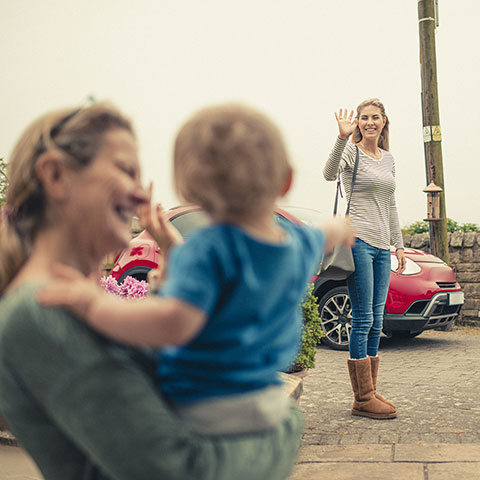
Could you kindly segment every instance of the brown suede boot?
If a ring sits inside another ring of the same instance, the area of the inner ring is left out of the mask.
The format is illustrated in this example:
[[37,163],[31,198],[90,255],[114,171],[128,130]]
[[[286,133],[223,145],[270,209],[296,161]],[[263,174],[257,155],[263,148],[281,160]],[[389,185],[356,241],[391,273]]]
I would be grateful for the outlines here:
[[394,404],[386,399],[376,392],[376,388],[378,375],[379,363],[379,357],[378,356],[374,357],[367,357],[370,358],[371,365],[372,379],[373,386],[375,393],[376,398],[377,398],[388,405],[392,406],[396,412],[396,408]]
[[354,401],[352,409],[352,415],[363,416],[376,419],[389,419],[397,417],[395,409],[375,397],[375,393],[373,388],[370,359],[367,356],[366,358],[357,360],[347,359],[348,366],[352,387],[354,394]]

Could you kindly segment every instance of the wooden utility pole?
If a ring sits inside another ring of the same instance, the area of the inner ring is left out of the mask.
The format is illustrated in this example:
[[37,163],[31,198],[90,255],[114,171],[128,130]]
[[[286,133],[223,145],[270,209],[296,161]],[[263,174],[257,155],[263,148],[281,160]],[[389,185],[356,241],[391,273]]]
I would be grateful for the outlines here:
[[429,219],[431,253],[441,258],[447,263],[449,263],[447,224],[445,194],[441,142],[441,131],[439,114],[435,38],[435,29],[438,24],[438,13],[437,8],[438,0],[418,0],[418,10],[419,28],[422,95],[423,131],[426,171],[426,184],[428,185],[432,182],[443,190],[440,194],[440,213],[438,219]]

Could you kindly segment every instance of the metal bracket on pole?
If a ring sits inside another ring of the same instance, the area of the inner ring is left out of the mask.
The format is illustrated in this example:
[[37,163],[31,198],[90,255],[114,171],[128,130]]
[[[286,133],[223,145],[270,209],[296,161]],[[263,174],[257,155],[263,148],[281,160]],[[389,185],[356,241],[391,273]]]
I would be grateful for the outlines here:
[[[435,0],[434,3],[434,18],[431,17],[427,17],[420,19],[419,18],[419,22],[426,21],[434,21],[435,23],[435,27],[439,27],[439,11],[438,0]],[[418,0],[418,3],[422,2],[424,0]]]

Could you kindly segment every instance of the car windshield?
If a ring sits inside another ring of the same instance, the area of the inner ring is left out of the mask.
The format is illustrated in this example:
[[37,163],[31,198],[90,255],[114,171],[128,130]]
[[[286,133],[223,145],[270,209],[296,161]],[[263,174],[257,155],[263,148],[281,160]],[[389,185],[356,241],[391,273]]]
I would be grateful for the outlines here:
[[[195,209],[177,215],[170,219],[171,223],[178,229],[182,236],[186,239],[190,238],[198,229],[207,225],[211,222],[210,221],[206,214],[201,209]],[[310,226],[317,226],[325,219],[325,215],[316,210],[302,207],[286,207],[282,206],[281,209],[285,211],[303,223]],[[276,212],[275,217],[276,222],[282,224],[283,222],[290,223],[290,220],[282,216],[281,212]]]
[[201,210],[194,210],[179,214],[171,219],[171,223],[175,226],[180,233],[184,239],[188,239],[200,228],[209,224],[210,221],[206,214]]
[[281,206],[280,208],[284,210],[305,224],[309,226],[317,226],[329,216],[317,210],[309,208],[301,207]]

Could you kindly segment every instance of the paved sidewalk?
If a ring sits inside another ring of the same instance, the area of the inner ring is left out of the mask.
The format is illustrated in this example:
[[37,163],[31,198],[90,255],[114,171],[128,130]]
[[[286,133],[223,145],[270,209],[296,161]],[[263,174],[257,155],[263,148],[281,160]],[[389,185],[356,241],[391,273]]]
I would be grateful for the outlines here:
[[301,401],[305,419],[305,429],[297,466],[289,480],[361,480],[445,480],[480,479],[480,329],[457,328],[452,332],[426,332],[414,339],[398,340],[382,338],[380,352],[381,362],[377,389],[382,395],[396,403],[399,418],[391,420],[375,420],[351,416],[352,395],[346,363],[348,352],[334,351],[322,346],[317,352],[317,365],[304,380],[304,390]]

